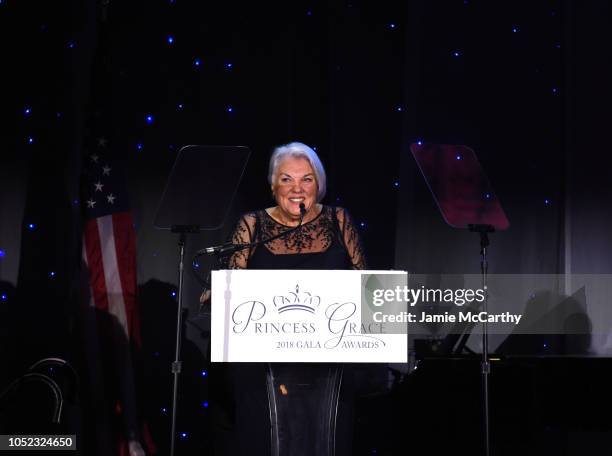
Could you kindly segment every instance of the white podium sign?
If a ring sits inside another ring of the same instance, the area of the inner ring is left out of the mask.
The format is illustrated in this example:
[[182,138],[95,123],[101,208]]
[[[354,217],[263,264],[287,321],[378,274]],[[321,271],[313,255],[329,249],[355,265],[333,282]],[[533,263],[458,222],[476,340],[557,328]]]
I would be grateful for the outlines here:
[[407,363],[407,334],[385,334],[384,323],[361,323],[362,274],[407,274],[401,271],[315,270],[223,270],[212,272],[211,331],[211,361],[216,362],[328,362]]

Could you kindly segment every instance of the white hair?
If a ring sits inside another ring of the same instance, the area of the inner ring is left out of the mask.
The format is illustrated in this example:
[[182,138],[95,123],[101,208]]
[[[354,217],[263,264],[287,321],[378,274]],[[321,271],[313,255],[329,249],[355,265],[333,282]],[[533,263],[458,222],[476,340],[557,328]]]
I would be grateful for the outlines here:
[[320,202],[326,194],[326,173],[321,161],[315,151],[305,144],[298,142],[293,142],[288,144],[282,145],[275,148],[270,159],[269,165],[268,180],[271,186],[274,184],[279,164],[284,159],[288,157],[303,158],[309,162],[313,170],[317,186],[317,202]]

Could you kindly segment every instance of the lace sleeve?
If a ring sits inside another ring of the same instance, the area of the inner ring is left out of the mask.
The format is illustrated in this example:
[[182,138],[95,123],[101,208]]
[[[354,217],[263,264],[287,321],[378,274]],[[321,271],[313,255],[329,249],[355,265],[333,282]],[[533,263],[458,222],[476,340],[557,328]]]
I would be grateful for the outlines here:
[[342,208],[336,208],[336,215],[341,230],[341,234],[352,264],[352,269],[367,269],[367,265],[362,242],[357,228],[347,210]]
[[[241,217],[230,237],[229,242],[236,244],[253,242],[254,230],[256,218],[254,214],[246,214]],[[223,269],[246,269],[251,252],[250,249],[244,249],[236,252],[228,257],[222,258],[220,262]]]

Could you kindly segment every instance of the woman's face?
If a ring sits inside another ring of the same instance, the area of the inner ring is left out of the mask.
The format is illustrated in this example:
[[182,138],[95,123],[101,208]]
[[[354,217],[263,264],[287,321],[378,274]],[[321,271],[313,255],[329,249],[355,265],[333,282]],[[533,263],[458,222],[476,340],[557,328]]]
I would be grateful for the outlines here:
[[300,218],[300,203],[304,204],[306,210],[309,211],[316,203],[318,187],[313,170],[308,160],[302,157],[286,157],[279,163],[272,189],[276,201],[282,213],[288,219],[295,220]]

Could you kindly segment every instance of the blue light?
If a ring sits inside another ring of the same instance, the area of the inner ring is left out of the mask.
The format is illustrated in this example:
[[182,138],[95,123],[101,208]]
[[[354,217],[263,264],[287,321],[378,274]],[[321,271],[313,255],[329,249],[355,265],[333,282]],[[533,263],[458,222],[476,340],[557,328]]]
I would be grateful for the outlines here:
[[4,250],[0,250],[0,258],[6,257],[5,256],[5,252]]
[[25,108],[24,111],[24,115],[26,115],[26,116],[30,114],[31,113],[31,109],[28,107],[29,108]]
[[389,28],[393,29],[397,26],[393,23],[390,23],[389,26]]
[[72,41],[71,40],[68,44],[68,48],[73,49],[75,47],[75,43]]
[[185,439],[188,438],[188,433],[184,432],[180,433],[180,435],[181,439]]
[[165,408],[161,408],[161,413],[165,414],[167,413],[167,409],[164,407]]
[[146,116],[146,121],[148,124],[152,124],[154,120],[154,117],[150,114]]
[[51,271],[49,275],[51,276],[49,277],[54,277],[55,276],[55,272],[53,271]]
[[172,291],[171,294],[172,297],[176,297],[176,292],[174,291]]
[[545,205],[549,205],[550,204],[550,200],[549,199],[545,199],[544,202]]
[[513,27],[512,30],[513,33],[517,33],[519,29],[517,28],[519,27]]
[[173,44],[174,40],[173,36],[168,36],[167,39],[168,44]]
[[141,143],[137,143],[136,147],[138,151],[139,150],[142,150],[143,148],[143,144]]
[[231,112],[229,113],[233,112],[233,108],[230,106],[227,107],[227,112]]
[[395,181],[394,184],[395,187],[399,187],[400,185],[399,181]]
[[29,145],[30,144],[33,144],[34,140],[34,138],[32,137],[28,137],[27,141]]
[[196,66],[200,66],[201,62],[202,61],[198,58],[197,57],[194,61],[194,65]]
[[548,348],[548,344],[546,343],[544,343],[543,346],[543,348]]
[[195,263],[194,266],[196,269],[199,269],[200,265],[199,263]]
[[29,225],[28,223],[28,227],[30,230],[34,230],[35,228],[35,224],[31,223]]
[[230,69],[234,66],[233,65],[232,63],[226,63],[225,67],[227,68],[225,69]]
[[56,115],[57,118],[61,118],[62,117],[62,113],[61,112],[57,112]]
[[421,140],[417,140],[417,145],[421,146],[423,143]]
[[306,14],[308,15],[306,16],[312,16],[312,11],[310,10],[308,10]]
[[462,156],[461,158],[461,155],[457,154],[459,155],[456,155],[456,160],[461,160]]
[[561,49],[561,44],[558,43],[554,46],[558,49]]
[[208,408],[209,404],[207,401],[203,401],[205,402],[202,402],[202,406],[205,408]]
[[396,111],[401,112],[403,111],[403,108],[400,106],[396,108]]
[[488,193],[486,193],[485,196],[486,199],[490,199],[491,197],[492,196]]
[[454,57],[458,58],[460,56],[460,52],[456,51],[454,51],[453,54]]
[[177,106],[179,110],[182,110],[183,108],[183,104],[181,103],[182,104],[178,104],[178,106]]
[[556,88],[552,88],[552,92],[555,93],[557,93],[558,89]]
[[366,223],[365,222],[361,222],[360,225],[363,229],[364,228],[366,227]]
[[6,294],[2,294],[0,297],[0,298],[2,301],[6,301],[7,300],[7,296]]
[[202,370],[201,373],[202,377],[207,377],[207,375],[208,375],[206,370]]

